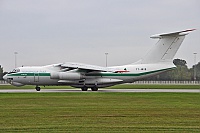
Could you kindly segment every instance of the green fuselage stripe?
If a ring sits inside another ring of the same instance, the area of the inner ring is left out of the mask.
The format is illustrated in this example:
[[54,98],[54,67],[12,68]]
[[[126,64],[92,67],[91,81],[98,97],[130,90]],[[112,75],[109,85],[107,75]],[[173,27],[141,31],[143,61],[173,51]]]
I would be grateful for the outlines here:
[[[171,68],[163,69],[152,71],[137,73],[86,73],[86,76],[141,76],[155,73],[169,70],[173,69],[174,67]],[[26,72],[22,73],[18,72],[20,73],[12,73],[7,75],[10,76],[50,76],[50,73],[42,73]]]
[[50,76],[50,73],[11,73],[13,74],[8,74],[8,76]]

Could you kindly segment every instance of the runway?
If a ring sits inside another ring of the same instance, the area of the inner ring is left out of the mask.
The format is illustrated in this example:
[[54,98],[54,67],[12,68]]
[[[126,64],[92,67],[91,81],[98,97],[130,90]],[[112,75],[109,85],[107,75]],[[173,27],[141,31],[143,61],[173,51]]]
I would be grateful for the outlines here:
[[[93,93],[104,92],[119,92],[124,93],[122,92],[139,93],[150,93],[157,92],[174,93],[200,93],[200,89],[100,89],[97,91]],[[2,89],[1,88],[0,93],[53,93],[58,92],[56,93],[66,92],[64,93],[71,92],[75,92],[73,93],[80,92],[87,93],[87,92],[91,92],[93,91],[89,90],[86,92],[80,91],[82,90],[80,89],[40,89],[42,90],[38,92],[34,89]]]

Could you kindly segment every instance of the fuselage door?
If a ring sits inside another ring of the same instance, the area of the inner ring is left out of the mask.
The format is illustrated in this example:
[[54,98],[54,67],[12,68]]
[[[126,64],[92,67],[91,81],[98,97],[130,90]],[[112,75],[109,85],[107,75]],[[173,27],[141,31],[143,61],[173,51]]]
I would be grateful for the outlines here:
[[37,72],[35,73],[34,74],[34,82],[39,82],[39,73]]

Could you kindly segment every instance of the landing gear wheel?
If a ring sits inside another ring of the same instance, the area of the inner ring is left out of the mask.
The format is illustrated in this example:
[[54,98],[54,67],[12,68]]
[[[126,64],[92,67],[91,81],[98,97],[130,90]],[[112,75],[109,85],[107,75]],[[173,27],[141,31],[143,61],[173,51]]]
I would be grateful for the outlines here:
[[85,87],[80,88],[83,90],[81,91],[87,91],[88,89],[88,88],[84,86]]
[[98,91],[98,87],[91,87],[91,90],[94,91]]
[[40,91],[41,88],[38,86],[35,87],[36,91]]

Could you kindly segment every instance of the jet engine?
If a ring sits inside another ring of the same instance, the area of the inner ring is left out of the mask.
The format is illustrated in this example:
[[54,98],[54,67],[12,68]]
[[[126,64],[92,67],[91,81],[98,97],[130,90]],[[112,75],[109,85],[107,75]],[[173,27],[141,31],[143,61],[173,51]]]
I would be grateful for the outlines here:
[[78,73],[74,73],[64,72],[55,72],[51,73],[51,74],[50,78],[52,79],[67,80],[79,80],[84,78],[82,74]]

